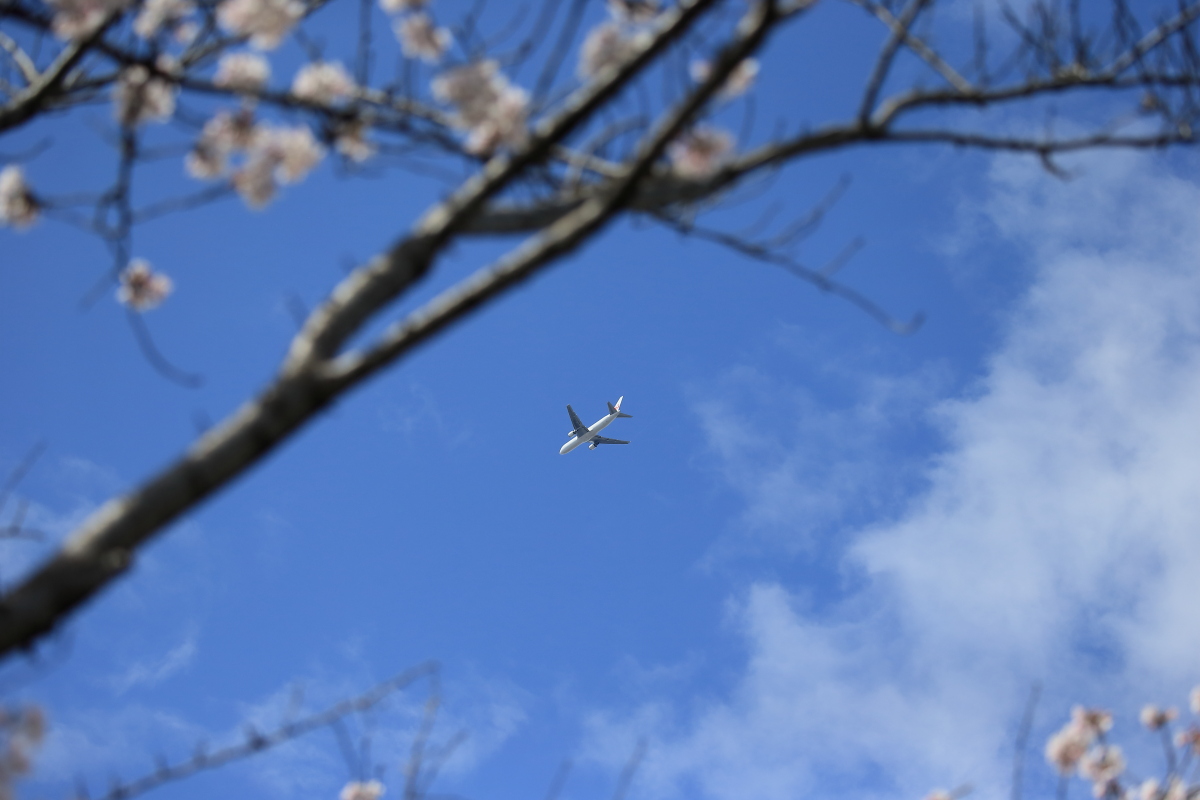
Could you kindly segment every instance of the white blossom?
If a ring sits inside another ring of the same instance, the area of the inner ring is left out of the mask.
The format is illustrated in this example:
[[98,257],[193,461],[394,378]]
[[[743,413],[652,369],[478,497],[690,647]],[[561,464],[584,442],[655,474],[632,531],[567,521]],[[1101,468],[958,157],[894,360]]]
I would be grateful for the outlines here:
[[129,5],[129,0],[46,0],[55,12],[52,23],[52,30],[57,37],[65,40],[83,38],[94,32],[111,14],[121,11]]
[[1153,705],[1145,705],[1140,713],[1140,721],[1147,728],[1151,730],[1159,730],[1178,717],[1178,713],[1177,709],[1171,708],[1163,709]]
[[152,75],[144,66],[136,65],[122,70],[113,91],[114,111],[117,120],[123,125],[137,125],[151,121],[165,121],[174,114],[176,89],[171,83],[160,77]]
[[500,145],[519,146],[526,140],[526,127],[529,99],[526,91],[511,85],[499,71],[497,61],[485,60],[443,73],[434,80],[432,88],[436,98],[457,108],[452,121],[455,126],[468,132],[466,147],[472,153],[487,154]]
[[380,0],[380,6],[385,12],[392,13],[398,13],[416,10],[424,8],[427,4],[427,0]]
[[1079,771],[1081,776],[1091,781],[1098,786],[1107,786],[1117,779],[1125,769],[1126,763],[1120,747],[1113,745],[1102,745],[1092,749],[1080,760]]
[[324,148],[315,140],[310,129],[304,125],[291,128],[278,128],[259,124],[255,129],[245,163],[233,176],[234,187],[251,208],[262,208],[274,197],[279,183],[286,184],[300,182],[324,157]]
[[620,26],[611,22],[599,24],[591,30],[582,45],[577,73],[581,79],[587,80],[592,78],[607,67],[621,63],[629,57],[639,44],[635,37],[631,36]]
[[1075,768],[1086,753],[1091,742],[1090,736],[1084,731],[1069,723],[1064,728],[1057,732],[1048,741],[1045,750],[1046,759],[1051,764],[1062,774],[1068,774]]
[[401,45],[403,54],[409,58],[419,58],[429,63],[438,63],[453,40],[448,29],[436,27],[431,17],[424,13],[415,13],[395,21],[393,26],[395,34]]
[[32,225],[38,218],[40,205],[34,196],[25,180],[21,166],[9,165],[0,171],[0,225],[11,225],[16,228],[23,229]]
[[1200,754],[1200,729],[1195,726],[1191,726],[1187,730],[1177,733],[1175,739],[1176,746],[1183,748],[1188,748],[1192,750],[1194,754]]
[[338,62],[316,62],[305,65],[297,74],[292,84],[292,93],[298,98],[323,105],[327,105],[352,95],[356,88],[353,80],[343,66]]
[[252,144],[256,136],[253,115],[244,109],[236,114],[220,111],[206,123],[198,140],[185,160],[186,170],[194,177],[201,179],[211,179],[219,177],[226,172],[228,156],[232,153],[247,150]]
[[376,152],[376,146],[366,138],[367,124],[360,119],[339,128],[335,134],[334,143],[335,148],[339,153],[356,162],[364,162],[373,156]]
[[220,58],[213,83],[218,86],[235,90],[251,92],[261,89],[270,78],[270,63],[261,55],[249,52],[239,53],[227,53]]
[[1191,711],[1195,714],[1200,714],[1200,686],[1196,686],[1191,690],[1189,699],[1191,703],[1189,703]]
[[714,173],[724,165],[733,148],[733,137],[726,131],[709,127],[699,127],[684,133],[668,146],[667,154],[675,171],[680,175],[687,178],[704,178]]
[[377,779],[366,782],[350,782],[340,791],[339,800],[377,800],[386,792],[384,787]]
[[148,262],[142,259],[134,259],[119,275],[120,285],[117,292],[118,301],[138,311],[149,310],[159,305],[172,291],[173,283],[165,274],[152,272]]
[[298,0],[223,0],[217,8],[220,24],[234,34],[250,37],[251,44],[259,49],[270,50],[278,46],[303,16],[306,7]]
[[[751,88],[760,70],[759,62],[751,57],[741,61],[731,72],[719,92],[719,98],[724,99],[732,99],[745,93]],[[697,60],[690,63],[690,73],[694,81],[700,83],[708,79],[711,72],[711,66],[708,61]]]
[[139,36],[146,39],[153,37],[165,23],[173,25],[193,13],[196,8],[190,0],[146,0],[133,25],[134,32]]
[[1076,726],[1094,736],[1102,735],[1111,729],[1113,722],[1112,714],[1106,710],[1095,708],[1090,709],[1082,706],[1074,706],[1071,711],[1072,719],[1069,724]]

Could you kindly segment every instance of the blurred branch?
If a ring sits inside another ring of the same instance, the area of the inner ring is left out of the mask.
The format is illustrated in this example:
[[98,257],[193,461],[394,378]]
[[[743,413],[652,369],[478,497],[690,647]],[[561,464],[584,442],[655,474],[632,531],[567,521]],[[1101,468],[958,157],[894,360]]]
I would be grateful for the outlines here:
[[[292,721],[287,722],[268,732],[260,732],[251,727],[246,730],[244,741],[209,752],[201,745],[192,757],[174,764],[161,760],[154,772],[130,781],[117,781],[104,793],[93,800],[127,800],[155,789],[165,784],[185,779],[201,772],[210,771],[264,752],[321,728],[333,725],[349,715],[366,711],[396,692],[406,688],[422,678],[437,679],[440,668],[436,662],[428,662],[402,672],[355,697],[341,701],[320,712]],[[84,800],[89,796],[81,789],[72,800]]]

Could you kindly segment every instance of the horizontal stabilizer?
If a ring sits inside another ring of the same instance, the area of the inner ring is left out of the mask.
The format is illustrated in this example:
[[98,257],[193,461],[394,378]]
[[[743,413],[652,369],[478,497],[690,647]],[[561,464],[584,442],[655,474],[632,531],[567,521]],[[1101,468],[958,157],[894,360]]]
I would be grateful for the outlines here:
[[610,415],[614,414],[619,418],[632,418],[632,415],[624,413],[620,411],[620,404],[623,399],[623,396],[615,405],[611,402],[607,403]]

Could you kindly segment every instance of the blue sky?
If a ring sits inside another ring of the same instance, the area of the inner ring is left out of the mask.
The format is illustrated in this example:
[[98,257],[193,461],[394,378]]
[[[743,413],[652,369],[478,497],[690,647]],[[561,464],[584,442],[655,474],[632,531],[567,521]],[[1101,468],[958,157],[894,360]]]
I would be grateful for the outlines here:
[[[93,788],[149,770],[157,753],[180,759],[199,741],[234,741],[246,721],[270,728],[302,685],[306,707],[317,708],[431,657],[444,664],[446,704],[438,734],[471,733],[437,786],[468,797],[541,796],[564,758],[575,762],[564,798],[607,797],[640,738],[649,742],[634,797],[915,797],[970,782],[981,799],[1005,795],[1017,722],[1033,682],[1045,684],[1030,758],[1032,786],[1050,786],[1039,748],[1073,701],[1110,705],[1142,776],[1160,768],[1134,719],[1141,702],[1180,703],[1198,676],[1195,592],[1200,454],[1200,299],[1197,166],[1191,154],[1099,154],[1069,160],[1079,176],[1063,183],[1026,160],[932,149],[857,150],[792,166],[762,199],[714,217],[732,228],[778,198],[800,213],[849,174],[852,186],[800,253],[818,265],[859,235],[867,240],[845,279],[901,318],[924,310],[928,323],[904,338],[780,271],[637,222],[622,224],[358,391],[146,551],[133,571],[45,646],[44,663],[7,665],[8,696],[44,703],[53,726],[29,794],[64,795],[80,777]],[[269,378],[294,330],[288,296],[313,306],[353,263],[383,248],[443,191],[435,182],[394,170],[377,179],[339,177],[328,163],[260,214],[233,200],[138,228],[134,251],[174,278],[176,294],[145,318],[171,360],[206,377],[202,389],[185,390],[158,377],[139,354],[119,306],[108,297],[81,314],[78,301],[108,267],[100,244],[53,221],[0,239],[0,470],[9,470],[38,439],[49,449],[22,487],[37,526],[60,538],[103,500],[136,484]],[[823,119],[860,86],[879,31],[836,7],[814,14],[812,33],[768,49],[756,97],[764,136],[775,108]],[[257,759],[159,791],[162,797],[332,797],[352,775],[330,733],[322,732]],[[34,187],[51,193],[103,186],[112,163],[85,119],[107,120],[99,108],[13,136],[0,150],[10,154],[50,133],[55,147],[25,165]],[[422,696],[401,696],[373,719],[373,754],[392,790]],[[570,402],[588,424],[621,394],[632,417],[610,429],[634,444],[560,456]],[[397,313],[483,265],[505,242],[463,245]],[[10,582],[40,554],[35,544],[3,542],[0,579]],[[173,160],[147,172],[146,198],[181,187]]]

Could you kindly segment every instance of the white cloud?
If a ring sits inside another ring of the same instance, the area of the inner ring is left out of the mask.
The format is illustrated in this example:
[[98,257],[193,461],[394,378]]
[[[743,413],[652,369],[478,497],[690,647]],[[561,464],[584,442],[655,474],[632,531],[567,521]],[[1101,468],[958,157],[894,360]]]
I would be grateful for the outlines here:
[[[593,717],[586,751],[593,759],[619,767],[639,734],[653,737],[639,785],[645,796],[790,798],[854,793],[855,797],[918,798],[935,788],[973,782],[981,799],[1006,794],[1014,728],[1032,681],[1045,679],[1044,725],[1057,725],[1071,700],[1117,706],[1120,739],[1138,740],[1135,711],[1140,702],[1182,703],[1184,689],[1199,678],[1200,627],[1196,613],[1200,566],[1200,188],[1170,175],[1151,156],[1112,153],[1085,159],[1086,176],[1066,184],[1049,179],[1028,161],[996,160],[979,216],[1030,257],[1034,277],[982,379],[969,395],[942,402],[933,413],[949,444],[927,471],[928,484],[896,520],[853,534],[843,565],[863,578],[865,587],[833,612],[812,618],[789,588],[768,582],[749,587],[730,610],[749,650],[748,661],[732,693],[683,713],[664,703]],[[742,420],[732,447],[709,428],[733,485],[755,481],[758,457],[739,460],[739,451],[772,434]],[[1040,740],[1031,746],[1031,772],[1041,772]],[[1139,772],[1154,773],[1162,765],[1150,760]],[[744,489],[753,514],[757,495]]]
[[197,636],[194,631],[187,634],[181,642],[159,658],[146,661],[139,661],[131,664],[118,675],[110,680],[116,694],[122,694],[137,686],[153,687],[190,665],[198,652]]

